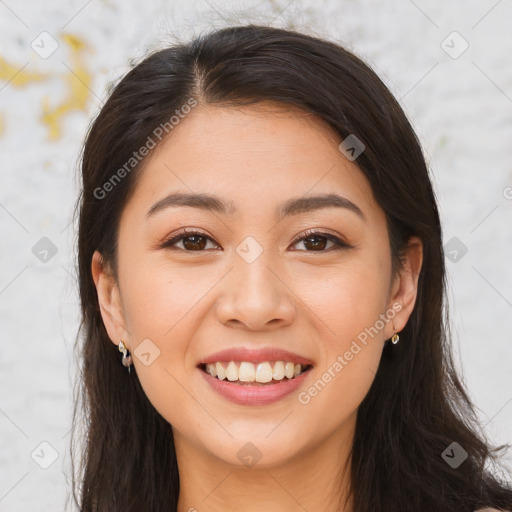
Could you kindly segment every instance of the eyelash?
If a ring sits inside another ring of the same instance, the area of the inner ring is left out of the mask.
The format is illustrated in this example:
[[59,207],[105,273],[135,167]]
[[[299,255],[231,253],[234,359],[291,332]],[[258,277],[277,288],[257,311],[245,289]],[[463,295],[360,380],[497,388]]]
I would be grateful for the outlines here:
[[[339,250],[353,248],[353,247],[345,242],[341,239],[329,233],[313,230],[307,230],[306,232],[302,233],[300,237],[295,239],[292,243],[293,246],[298,242],[313,236],[316,236],[324,238],[334,243],[335,245],[329,249],[318,251],[304,251],[302,252],[319,253],[329,252],[333,250]],[[205,252],[205,250],[192,251],[175,247],[173,247],[173,244],[184,239],[195,235],[199,235],[212,241],[214,240],[205,233],[195,229],[183,228],[179,232],[163,242],[160,248],[175,251],[177,250],[191,253],[196,252]]]

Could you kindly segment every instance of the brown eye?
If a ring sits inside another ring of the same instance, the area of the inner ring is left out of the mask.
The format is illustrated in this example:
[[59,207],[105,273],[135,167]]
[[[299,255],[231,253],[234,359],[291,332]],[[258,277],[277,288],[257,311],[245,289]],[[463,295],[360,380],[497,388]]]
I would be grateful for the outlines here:
[[205,248],[206,244],[206,238],[200,234],[196,236],[190,236],[182,238],[183,242],[183,246],[188,250],[200,250]]
[[[171,250],[183,250],[189,252],[201,252],[206,248],[208,241],[212,241],[212,239],[201,232],[195,231],[181,231],[178,235],[174,236],[163,243],[161,247]],[[177,246],[178,243],[182,243],[182,247]]]
[[316,236],[311,236],[303,239],[304,241],[304,246],[308,249],[315,250],[313,251],[321,250],[319,251],[324,250],[326,246],[329,241],[326,237],[315,235]]
[[[350,248],[351,246],[332,234],[320,232],[311,231],[304,234],[306,235],[297,240],[294,244],[303,243],[306,250],[306,252],[330,252],[330,250],[337,250],[345,248]],[[326,246],[330,241],[333,245],[326,250]]]

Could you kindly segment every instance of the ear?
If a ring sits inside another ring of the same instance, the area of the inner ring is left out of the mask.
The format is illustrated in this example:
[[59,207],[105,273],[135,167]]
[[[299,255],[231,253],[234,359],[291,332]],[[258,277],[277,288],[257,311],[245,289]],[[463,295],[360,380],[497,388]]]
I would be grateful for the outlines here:
[[113,343],[117,346],[121,340],[127,341],[128,335],[125,326],[124,310],[121,299],[118,285],[108,266],[105,263],[100,253],[95,251],[92,258],[91,269],[94,282],[96,287],[102,319],[109,337]]
[[386,339],[403,329],[407,323],[416,303],[418,282],[423,260],[423,245],[420,238],[414,236],[409,239],[406,247],[401,255],[402,265],[393,281],[390,297],[388,305],[388,310],[394,310],[396,313],[392,320],[387,323],[385,331]]

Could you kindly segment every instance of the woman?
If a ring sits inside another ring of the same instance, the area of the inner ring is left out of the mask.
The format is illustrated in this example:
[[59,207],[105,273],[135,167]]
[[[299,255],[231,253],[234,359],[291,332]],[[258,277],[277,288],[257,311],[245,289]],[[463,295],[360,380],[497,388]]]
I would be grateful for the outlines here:
[[487,467],[495,456],[477,428],[472,407],[452,365],[445,319],[445,271],[438,209],[420,145],[400,106],[374,72],[358,58],[335,44],[292,31],[250,25],[214,31],[193,41],[156,52],[129,72],[113,90],[90,130],[83,151],[79,233],[79,264],[84,360],[82,399],[88,430],[76,483],[81,487],[77,501],[81,511],[311,510],[358,512],[395,511],[467,512],[485,508],[512,509],[512,490]]

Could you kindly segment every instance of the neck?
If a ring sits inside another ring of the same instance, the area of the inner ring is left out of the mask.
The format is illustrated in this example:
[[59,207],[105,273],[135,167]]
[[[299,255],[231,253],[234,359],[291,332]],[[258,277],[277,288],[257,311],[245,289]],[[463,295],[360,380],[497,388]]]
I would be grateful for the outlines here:
[[350,428],[335,432],[320,444],[296,454],[281,464],[263,468],[257,464],[250,467],[233,466],[202,450],[174,430],[175,445],[180,477],[180,491],[177,512],[195,512],[199,511],[218,512],[227,512],[243,510],[247,512],[260,512],[264,503],[268,511],[290,512],[300,510],[321,510],[325,512],[352,512],[352,501],[349,494],[350,482],[350,450],[352,446],[355,418]]

